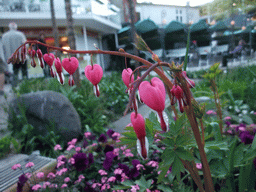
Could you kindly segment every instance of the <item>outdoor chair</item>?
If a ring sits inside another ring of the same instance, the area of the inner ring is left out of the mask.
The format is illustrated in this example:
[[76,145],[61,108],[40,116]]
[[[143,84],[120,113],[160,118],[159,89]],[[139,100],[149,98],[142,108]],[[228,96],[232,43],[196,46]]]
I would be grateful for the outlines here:
[[202,47],[198,47],[198,51],[200,56],[199,61],[199,67],[205,65],[209,65],[209,61],[211,56],[211,46],[204,46]]

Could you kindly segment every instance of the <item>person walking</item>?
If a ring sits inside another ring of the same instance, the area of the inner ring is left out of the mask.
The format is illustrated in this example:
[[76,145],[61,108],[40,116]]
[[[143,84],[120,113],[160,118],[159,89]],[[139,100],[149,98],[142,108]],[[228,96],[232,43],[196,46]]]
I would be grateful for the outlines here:
[[[19,46],[26,42],[26,36],[21,32],[17,30],[17,24],[13,22],[12,21],[9,25],[9,31],[5,32],[2,37],[2,41],[4,54],[5,62],[7,62],[7,61]],[[22,62],[15,64],[13,64],[13,79],[12,84],[14,87],[17,86],[18,80],[18,76],[19,70],[22,70],[22,74],[23,78],[28,78],[27,65],[26,60],[24,64]]]

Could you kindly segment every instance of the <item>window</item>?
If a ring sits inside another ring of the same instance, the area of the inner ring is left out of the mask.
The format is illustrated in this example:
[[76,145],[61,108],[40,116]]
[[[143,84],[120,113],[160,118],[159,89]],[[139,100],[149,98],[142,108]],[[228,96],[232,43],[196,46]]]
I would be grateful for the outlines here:
[[180,10],[180,14],[182,14],[182,10]]
[[180,21],[182,24],[182,16],[180,16]]
[[179,16],[176,16],[176,20],[177,22],[179,18],[177,17]]
[[178,14],[178,10],[176,10],[176,14]]

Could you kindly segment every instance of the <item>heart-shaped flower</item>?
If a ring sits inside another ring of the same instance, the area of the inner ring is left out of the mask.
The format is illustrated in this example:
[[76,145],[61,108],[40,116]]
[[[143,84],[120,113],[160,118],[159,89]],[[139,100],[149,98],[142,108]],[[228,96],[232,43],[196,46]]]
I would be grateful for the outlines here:
[[52,67],[54,60],[55,57],[53,53],[48,53],[50,54],[44,54],[43,58],[46,63],[51,67]]
[[163,117],[163,113],[165,106],[165,97],[166,93],[165,92],[165,88],[163,83],[159,78],[155,77],[151,79],[151,82],[145,81],[142,82],[139,87],[139,92],[141,100],[149,107],[154,110],[157,111],[160,119],[160,122],[162,130],[165,131],[167,130],[167,127]]
[[97,64],[92,65],[94,66],[88,65],[86,66],[84,71],[85,75],[90,82],[95,86],[101,81],[103,74],[103,70],[101,66]]
[[37,49],[37,54],[40,65],[40,66],[43,70],[44,67],[44,64],[43,55],[40,49]]
[[69,58],[64,58],[62,62],[62,65],[65,70],[71,75],[73,75],[77,69],[79,65],[79,62],[77,58],[76,57],[73,57]]
[[129,84],[133,82],[134,82],[134,75],[132,75],[132,71],[133,72],[131,68],[126,68],[128,69],[124,69],[122,72],[122,79],[124,83],[127,87],[128,88],[129,88]]
[[57,73],[57,78],[59,82],[63,85],[64,83],[64,76],[62,72],[62,65],[60,59],[57,57],[55,60],[55,66]]
[[77,69],[79,65],[79,62],[77,58],[73,57],[69,58],[67,58],[63,59],[62,64],[63,68],[70,74],[69,81],[68,81],[70,86],[73,86],[74,84],[73,74],[74,74]]
[[174,85],[171,90],[170,92],[171,92],[172,97],[171,101],[171,105],[173,105],[177,102],[175,101],[178,100],[180,112],[183,113],[184,111],[183,105],[184,101],[184,94],[182,88],[178,85]]
[[142,158],[146,159],[148,155],[148,144],[146,136],[145,126],[145,122],[143,116],[141,114],[137,114],[134,112],[132,112],[130,118],[131,118],[131,122],[134,130],[136,134],[138,139],[137,144],[137,149],[139,153],[142,157]]
[[90,82],[94,85],[94,92],[97,97],[101,96],[100,95],[99,89],[98,85],[102,78],[103,74],[103,70],[101,66],[97,64],[92,65],[88,65],[86,66],[84,71],[85,75]]

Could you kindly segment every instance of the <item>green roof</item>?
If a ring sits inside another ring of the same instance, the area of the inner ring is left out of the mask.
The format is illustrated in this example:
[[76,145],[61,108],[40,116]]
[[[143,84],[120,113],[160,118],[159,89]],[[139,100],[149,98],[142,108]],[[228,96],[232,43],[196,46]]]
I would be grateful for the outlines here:
[[239,31],[234,32],[234,34],[238,34],[249,33],[251,30],[252,32],[253,26],[249,25],[251,26],[247,26],[246,29],[242,30],[237,30]]
[[165,28],[165,33],[168,33],[177,31],[184,30],[186,26],[186,25],[177,21],[171,21]]
[[158,27],[153,21],[149,19],[144,19],[146,20],[138,21],[135,25],[135,27],[138,32],[143,33],[144,33],[158,29]]
[[225,25],[224,21],[219,21],[214,25],[209,28],[213,31],[219,31],[226,30],[228,28],[226,24]]
[[200,20],[196,23],[191,25],[190,27],[190,31],[193,32],[194,32],[202,30],[208,29],[209,27],[205,20],[202,19]]
[[228,30],[226,30],[223,34],[223,36],[227,36],[232,35],[232,32]]
[[130,26],[128,26],[121,28],[118,32],[118,34],[128,31],[130,28]]

